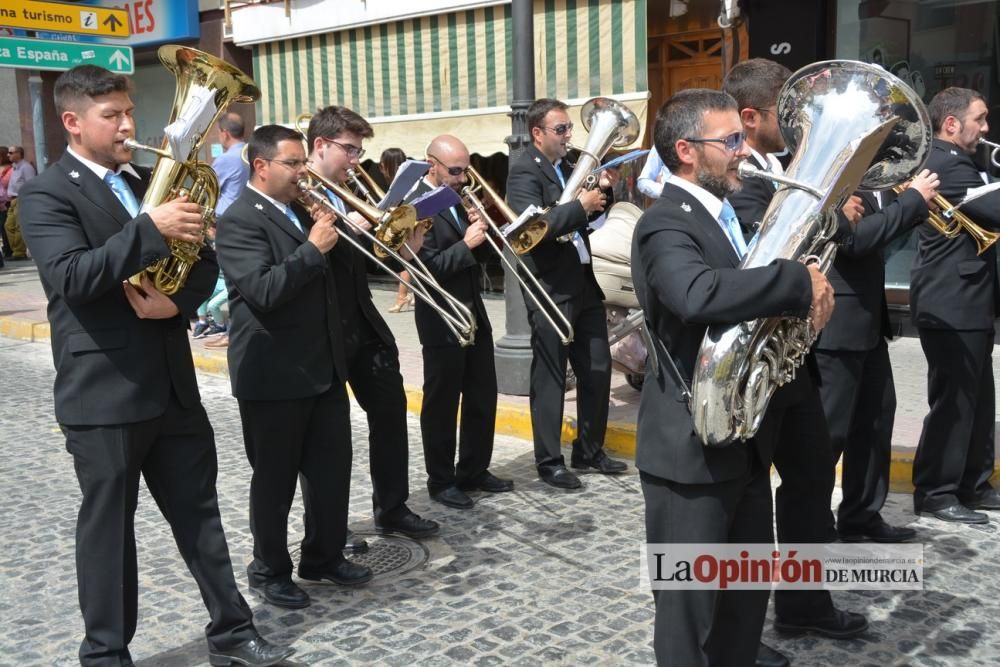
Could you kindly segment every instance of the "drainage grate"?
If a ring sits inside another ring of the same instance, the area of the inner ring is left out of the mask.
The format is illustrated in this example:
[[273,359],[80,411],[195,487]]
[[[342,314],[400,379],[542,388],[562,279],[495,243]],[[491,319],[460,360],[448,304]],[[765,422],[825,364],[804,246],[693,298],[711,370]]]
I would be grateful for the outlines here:
[[423,566],[429,560],[429,550],[419,542],[407,537],[395,535],[379,535],[375,533],[359,532],[354,531],[354,535],[365,539],[369,548],[365,553],[352,553],[347,556],[351,561],[371,568],[373,572],[373,582],[382,582],[395,580],[410,572]]

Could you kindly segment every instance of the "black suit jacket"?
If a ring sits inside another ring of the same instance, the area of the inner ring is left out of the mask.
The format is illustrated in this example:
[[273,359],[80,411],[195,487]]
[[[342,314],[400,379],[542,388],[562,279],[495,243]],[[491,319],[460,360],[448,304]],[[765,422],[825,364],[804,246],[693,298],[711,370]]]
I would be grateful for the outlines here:
[[[520,214],[532,204],[542,208],[551,207],[547,213],[549,228],[543,240],[529,253],[521,257],[525,264],[556,303],[566,302],[582,292],[588,282],[604,297],[593,274],[592,264],[582,264],[574,244],[570,242],[558,242],[558,237],[579,230],[590,253],[588,224],[596,215],[589,218],[580,202],[576,200],[554,207],[562,193],[563,188],[552,164],[537,148],[531,145],[509,167],[507,186],[507,200],[514,212]],[[525,299],[528,308],[537,309],[532,299]],[[564,177],[568,180],[569,172],[563,170]],[[559,167],[566,164],[565,159]]]
[[[992,330],[999,307],[1000,290],[997,284],[996,245],[977,257],[977,246],[969,234],[963,231],[953,238],[947,238],[930,225],[918,227],[918,248],[911,271],[910,306],[914,323],[918,328],[972,330]],[[926,167],[940,176],[939,193],[953,205],[964,199],[967,189],[985,185],[972,158],[949,142],[935,138]],[[960,210],[984,229],[1000,229],[1000,192],[994,192],[975,201]]]
[[[806,316],[812,300],[811,280],[806,267],[797,261],[779,260],[765,267],[739,271],[736,253],[716,220],[690,193],[668,182],[660,198],[645,212],[638,222],[632,244],[632,273],[637,295],[652,330],[670,352],[688,385],[707,325],[731,324],[768,316]],[[643,388],[638,419],[636,466],[645,473],[684,484],[705,484],[737,478],[748,470],[751,451],[756,450],[764,465],[769,465],[774,443],[755,440],[753,449],[740,442],[723,448],[705,448],[695,433],[692,418],[667,361],[662,361],[659,378],[648,372]]]
[[[742,185],[741,190],[728,196],[728,200],[733,207],[748,239],[758,231],[767,208],[771,201],[776,190],[773,182],[763,178],[748,178],[741,181]],[[768,165],[760,163],[752,153],[747,159],[754,165],[760,169],[767,169]]]
[[884,248],[894,239],[907,232],[926,219],[928,209],[924,200],[916,190],[905,190],[893,201],[887,201],[893,193],[883,193],[884,207],[880,209],[874,195],[866,192],[859,193],[864,205],[864,216],[853,226],[838,212],[837,254],[828,276],[835,293],[836,305],[831,318],[821,333],[816,348],[826,350],[867,351],[875,348],[881,337],[893,338],[885,295],[885,267]]
[[[328,255],[332,263],[336,280],[349,281],[352,287],[351,292],[356,300],[359,311],[381,342],[398,354],[398,349],[393,334],[373,302],[367,275],[369,270],[382,270],[378,265],[370,261],[352,244],[347,241],[345,235],[349,235],[371,253],[374,245],[364,237],[351,231],[341,219],[337,218],[336,225],[342,237]],[[391,257],[382,261],[395,271],[401,268]]]
[[232,389],[235,398],[250,400],[286,400],[320,395],[336,383],[346,383],[347,373],[333,273],[326,257],[306,237],[313,220],[301,206],[293,203],[293,209],[306,232],[301,232],[273,203],[247,187],[218,221],[216,245],[229,292],[230,326],[228,356]]
[[[463,241],[465,230],[460,230],[448,209],[432,217],[433,224],[426,233],[419,257],[445,290],[461,302],[473,312],[477,325],[477,337],[482,336],[484,340],[492,338],[491,325],[482,300],[482,273],[479,262],[485,260],[490,249],[485,242],[472,251]],[[415,320],[420,343],[424,346],[456,346],[460,343],[439,314],[422,300],[418,299],[415,305]],[[430,186],[422,180],[407,199],[411,200],[431,190]],[[463,207],[455,207],[462,222],[467,227],[469,223]],[[435,301],[444,307],[444,300],[434,293]]]
[[[187,333],[188,319],[212,292],[219,271],[213,252],[206,247],[191,272],[185,287],[171,298],[182,313],[166,320],[139,319],[127,300],[121,283],[158,259],[169,255],[168,246],[147,214],[131,217],[108,186],[68,151],[57,163],[29,182],[19,196],[20,218],[23,234],[38,267],[48,303],[56,377],[54,391],[56,420],[65,425],[105,425],[131,423],[155,418],[166,411],[172,390],[184,407],[194,407],[200,401]],[[150,171],[137,168],[143,178],[125,177],[138,201],[143,200]]]

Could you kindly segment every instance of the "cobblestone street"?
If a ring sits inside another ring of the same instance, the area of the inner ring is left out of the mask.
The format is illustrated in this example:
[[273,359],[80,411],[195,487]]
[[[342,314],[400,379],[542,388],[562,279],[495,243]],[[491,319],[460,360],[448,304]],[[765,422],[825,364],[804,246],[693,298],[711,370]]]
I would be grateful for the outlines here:
[[[638,547],[642,540],[642,497],[635,471],[618,478],[588,476],[582,493],[557,492],[534,478],[530,442],[506,437],[497,438],[493,472],[516,480],[516,492],[480,498],[472,511],[450,510],[427,500],[417,418],[410,414],[411,508],[442,523],[442,535],[425,543],[430,555],[426,567],[357,590],[307,585],[314,605],[302,611],[279,610],[248,597],[261,630],[272,640],[292,643],[298,651],[292,664],[483,665],[652,664],[652,599],[638,588]],[[0,338],[0,361],[4,390],[0,410],[0,532],[4,546],[0,569],[0,665],[73,665],[82,631],[73,560],[74,531],[79,495],[71,461],[51,412],[52,364],[48,345]],[[909,495],[894,494],[885,517],[893,523],[914,523],[926,548],[926,591],[836,594],[842,608],[868,612],[872,627],[864,638],[851,641],[778,637],[768,623],[763,639],[801,665],[995,665],[1000,648],[995,619],[1000,617],[1000,585],[996,519],[986,527],[956,527],[912,516]],[[151,497],[142,490],[136,520],[140,576],[140,620],[131,652],[139,665],[202,665],[207,661],[202,631],[208,617]],[[202,395],[218,437],[220,503],[238,581],[246,594],[244,567],[252,552],[246,506],[250,470],[243,451],[237,407],[225,378],[201,374]],[[351,525],[357,532],[372,530],[365,417],[355,404]],[[293,509],[292,540],[301,534],[298,506]]]

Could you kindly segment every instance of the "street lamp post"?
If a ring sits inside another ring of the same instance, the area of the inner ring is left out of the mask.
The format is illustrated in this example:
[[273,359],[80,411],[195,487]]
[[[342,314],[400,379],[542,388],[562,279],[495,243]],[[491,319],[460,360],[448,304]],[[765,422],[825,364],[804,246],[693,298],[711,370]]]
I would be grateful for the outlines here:
[[[505,267],[506,334],[496,342],[495,355],[498,389],[501,394],[528,395],[531,359],[531,336],[525,304],[519,283],[511,272]],[[531,140],[527,125],[527,111],[535,97],[534,87],[533,0],[512,0],[512,35],[518,35],[513,47],[512,60],[513,100],[511,106],[512,134],[504,140],[509,146],[510,161],[515,160],[530,144]]]

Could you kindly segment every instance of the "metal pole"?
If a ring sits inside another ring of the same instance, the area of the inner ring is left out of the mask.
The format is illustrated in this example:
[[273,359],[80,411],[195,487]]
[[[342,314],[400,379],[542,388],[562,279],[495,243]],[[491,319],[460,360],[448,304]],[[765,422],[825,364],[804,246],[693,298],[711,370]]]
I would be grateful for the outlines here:
[[48,161],[44,122],[42,96],[42,80],[39,72],[34,72],[28,77],[29,93],[31,101],[34,144],[37,172],[41,173],[46,168]]
[[[499,393],[518,395],[527,395],[529,391],[530,369],[532,356],[530,327],[528,323],[526,308],[519,283],[505,266],[506,333],[495,344],[495,360]],[[510,161],[516,159],[531,142],[526,119],[527,111],[535,97],[534,83],[533,0],[512,0],[512,34],[517,36],[513,43],[512,64],[513,100],[511,106],[512,134],[504,140],[509,145]]]

